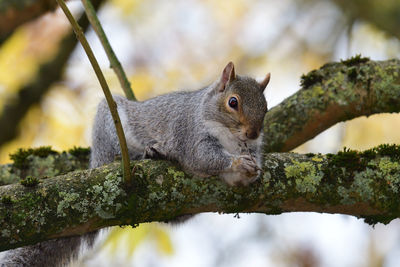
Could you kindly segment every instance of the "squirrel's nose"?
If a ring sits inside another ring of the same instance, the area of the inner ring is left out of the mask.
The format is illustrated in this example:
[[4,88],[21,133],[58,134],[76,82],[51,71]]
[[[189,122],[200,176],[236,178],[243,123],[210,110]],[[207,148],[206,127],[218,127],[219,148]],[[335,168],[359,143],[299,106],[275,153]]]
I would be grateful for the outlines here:
[[250,139],[256,139],[258,136],[259,135],[257,131],[247,131],[246,133],[246,137]]

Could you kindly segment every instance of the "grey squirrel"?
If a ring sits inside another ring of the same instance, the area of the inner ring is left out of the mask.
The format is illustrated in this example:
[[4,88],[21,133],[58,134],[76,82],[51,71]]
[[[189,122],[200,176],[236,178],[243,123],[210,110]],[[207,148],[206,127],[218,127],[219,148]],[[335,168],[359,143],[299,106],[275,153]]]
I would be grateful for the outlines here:
[[[229,185],[241,184],[247,185],[256,179],[260,168],[260,158],[261,136],[264,116],[267,111],[267,104],[263,93],[270,79],[269,73],[261,83],[252,78],[236,75],[233,63],[229,62],[224,69],[220,78],[209,86],[199,90],[190,92],[179,92],[163,95],[141,102],[134,102],[119,96],[114,97],[126,137],[129,153],[131,159],[151,158],[161,158],[177,161],[187,172],[203,177],[218,175]],[[94,124],[92,139],[91,167],[94,168],[113,161],[120,155],[119,144],[111,114],[104,99],[99,105]]]
[[[145,158],[161,158],[177,161],[186,171],[202,177],[218,175],[229,185],[234,185],[238,184],[247,185],[257,178],[261,165],[260,149],[261,145],[263,121],[268,106],[263,93],[270,79],[269,73],[261,83],[252,78],[236,75],[233,63],[229,62],[224,69],[220,78],[208,87],[192,92],[179,92],[163,95],[141,102],[134,102],[119,96],[114,96],[126,137],[131,160]],[[1,260],[0,266],[62,266],[78,255],[81,241],[81,237],[70,237],[62,239],[51,240],[34,245],[8,251]],[[113,121],[105,100],[99,104],[93,128],[90,168],[95,168],[114,161],[116,157],[120,156],[120,148]],[[89,245],[93,243],[96,232],[81,236]]]

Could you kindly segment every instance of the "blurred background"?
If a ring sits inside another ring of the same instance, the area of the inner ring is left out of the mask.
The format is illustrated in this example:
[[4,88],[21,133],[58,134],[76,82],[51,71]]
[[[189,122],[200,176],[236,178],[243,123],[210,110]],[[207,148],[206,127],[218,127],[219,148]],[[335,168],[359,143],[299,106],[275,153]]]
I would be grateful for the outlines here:
[[[140,101],[160,94],[182,89],[189,90],[199,89],[217,79],[227,62],[234,61],[237,73],[260,77],[271,71],[272,79],[265,93],[270,108],[298,90],[301,75],[326,63],[361,54],[375,60],[398,58],[400,54],[400,2],[396,0],[224,0],[220,1],[202,0],[108,0],[100,9],[99,16],[108,37],[131,82],[135,94]],[[374,228],[351,216],[308,213],[293,213],[274,216],[247,214],[232,215],[202,214],[182,225],[172,226],[156,223],[144,224],[134,229],[127,227],[110,229],[108,235],[104,234],[96,247],[72,266],[238,266],[400,266],[400,226],[398,218],[387,225],[378,224]],[[89,146],[91,142],[91,126],[97,104],[102,97],[102,90],[80,45],[71,52],[61,80],[55,82],[28,110],[22,120],[11,123],[18,126],[17,135],[0,147],[0,164],[10,162],[9,154],[18,148],[51,145],[54,149],[63,150],[78,146]],[[6,104],[12,105],[18,92],[33,83],[41,75],[40,66],[65,49],[61,40],[69,30],[69,24],[58,9],[20,27],[0,46],[0,109]],[[295,150],[301,153],[311,152],[334,153],[345,147],[363,150],[382,143],[400,143],[400,114],[381,114],[338,124]],[[118,82],[94,33],[89,29],[87,35],[113,92],[123,94]],[[78,15],[83,10],[79,0],[69,1],[70,8]]]

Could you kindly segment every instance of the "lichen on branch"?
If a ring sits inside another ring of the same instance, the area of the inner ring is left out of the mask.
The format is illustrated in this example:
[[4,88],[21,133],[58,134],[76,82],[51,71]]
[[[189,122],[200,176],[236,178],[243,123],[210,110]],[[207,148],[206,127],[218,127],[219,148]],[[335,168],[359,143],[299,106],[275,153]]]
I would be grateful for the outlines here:
[[329,63],[303,76],[301,81],[302,89],[286,99],[280,104],[267,112],[264,124],[264,134],[265,152],[283,152],[292,150],[337,123],[362,116],[367,116],[378,113],[400,112],[400,60],[396,59],[384,61],[374,61],[357,56],[350,59],[334,63]]
[[[251,212],[270,214],[298,211],[308,211],[349,214],[354,216],[366,218],[369,223],[382,222],[386,223],[400,216],[400,147],[395,145],[382,145],[376,148],[361,152],[346,149],[334,155],[283,153],[271,153],[265,155],[263,173],[259,180],[247,187],[230,187],[216,177],[208,178],[197,178],[185,173],[176,165],[170,162],[147,160],[131,162],[134,172],[132,186],[128,187],[122,183],[122,176],[119,163],[113,163],[96,169],[71,172],[51,178],[37,177],[38,183],[28,185],[18,183],[0,187],[0,251],[55,238],[83,234],[103,227],[115,225],[136,225],[143,222],[160,221],[167,221],[182,215],[204,212],[222,212],[226,213]],[[41,159],[50,169],[49,162],[55,163],[66,155],[75,158],[68,153],[49,153],[24,157],[27,164],[19,165],[20,172],[28,170]],[[15,165],[7,166],[15,171]]]

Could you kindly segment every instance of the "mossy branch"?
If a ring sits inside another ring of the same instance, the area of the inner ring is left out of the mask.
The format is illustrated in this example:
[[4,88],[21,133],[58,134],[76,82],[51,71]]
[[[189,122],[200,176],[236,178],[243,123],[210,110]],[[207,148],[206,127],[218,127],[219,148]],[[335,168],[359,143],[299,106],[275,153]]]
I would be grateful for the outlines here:
[[297,92],[269,111],[266,116],[264,124],[264,152],[284,152],[292,150],[337,123],[359,117],[379,113],[400,112],[400,60],[396,59],[384,61],[374,61],[358,56],[341,62],[326,64],[319,69],[302,76],[302,88]]
[[133,91],[124,71],[121,64],[115,54],[108,40],[106,35],[96,14],[96,12],[90,0],[82,0],[87,16],[103,47],[110,62],[110,65],[116,74],[122,87],[126,97],[130,100],[136,101]]
[[122,164],[124,180],[125,184],[130,184],[131,180],[130,170],[129,163],[129,155],[125,136],[115,102],[110,91],[104,76],[89,44],[81,28],[74,18],[63,0],[56,0],[65,14],[69,21],[75,33],[77,38],[80,42],[86,53],[93,68],[101,86],[103,91],[109,108],[113,119],[119,141],[121,151],[122,159],[123,164]]
[[[395,218],[400,217],[400,147],[384,145],[361,153],[354,151],[346,150],[334,155],[324,155],[285,153],[273,153],[265,155],[263,174],[259,180],[247,187],[229,187],[217,178],[196,178],[186,174],[171,162],[146,160],[131,162],[134,169],[133,186],[127,187],[123,184],[120,163],[114,163],[92,170],[81,170],[50,178],[38,179],[34,184],[24,185],[20,183],[0,187],[0,251],[55,238],[83,234],[103,227],[115,225],[135,225],[145,222],[171,220],[177,216],[202,212],[222,212],[226,213],[253,212],[268,214],[278,214],[283,212],[308,211],[346,214],[366,218],[367,222],[374,223],[380,221],[386,223]],[[63,161],[81,162],[78,157],[67,154],[47,154],[45,149],[39,156],[23,154],[15,157],[23,162],[26,170],[38,170],[41,163],[54,173],[60,173],[57,166],[64,166]],[[1,176],[14,175],[15,171],[14,166],[2,166]]]

